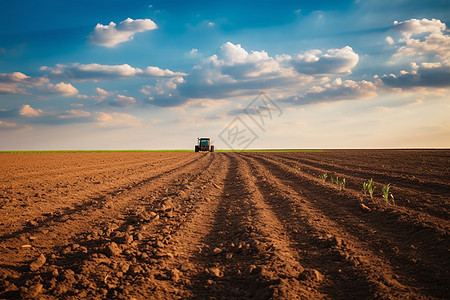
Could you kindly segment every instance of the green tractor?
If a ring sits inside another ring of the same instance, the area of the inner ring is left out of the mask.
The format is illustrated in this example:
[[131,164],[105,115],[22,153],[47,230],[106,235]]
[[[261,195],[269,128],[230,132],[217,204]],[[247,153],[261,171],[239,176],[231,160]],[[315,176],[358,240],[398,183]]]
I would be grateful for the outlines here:
[[195,145],[195,152],[203,151],[214,152],[214,145],[210,145],[210,138],[198,138],[198,143],[199,144]]

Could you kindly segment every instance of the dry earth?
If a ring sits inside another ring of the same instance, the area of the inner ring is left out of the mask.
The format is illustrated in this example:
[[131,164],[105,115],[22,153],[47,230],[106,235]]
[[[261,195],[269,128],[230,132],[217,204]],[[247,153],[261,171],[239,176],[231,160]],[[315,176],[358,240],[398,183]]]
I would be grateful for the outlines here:
[[[371,298],[450,298],[449,256],[450,242],[449,237],[450,151],[395,150],[354,151],[243,153],[76,153],[0,154],[0,298],[81,299],[249,299]],[[396,205],[386,204],[381,195],[381,186],[390,182]],[[328,180],[324,183],[318,176],[325,174],[346,179],[346,187],[341,190]],[[376,187],[373,199],[362,194],[362,182],[374,178]]]

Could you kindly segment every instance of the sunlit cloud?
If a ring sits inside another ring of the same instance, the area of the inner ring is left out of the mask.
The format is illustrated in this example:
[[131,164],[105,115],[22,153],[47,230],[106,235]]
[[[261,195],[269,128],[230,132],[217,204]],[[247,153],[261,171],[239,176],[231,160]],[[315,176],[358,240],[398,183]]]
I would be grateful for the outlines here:
[[34,86],[43,86],[41,85],[49,80],[45,78],[33,78],[24,74],[20,72],[13,72],[11,73],[0,73],[0,94],[29,94],[26,89],[28,87],[25,85]]
[[143,120],[133,115],[122,113],[113,113],[97,112],[93,115],[95,120],[100,127],[113,128],[120,128],[139,127],[143,125]]
[[90,43],[99,46],[110,47],[114,47],[124,42],[131,41],[136,33],[148,31],[156,29],[157,25],[153,21],[149,19],[138,19],[134,20],[130,18],[128,18],[117,25],[113,21],[108,25],[97,24],[92,33],[90,34],[89,39]]
[[284,101],[299,105],[317,103],[323,103],[347,100],[359,100],[373,97],[377,95],[377,88],[375,84],[365,80],[357,82],[358,81],[346,80],[344,81],[338,78],[331,83],[323,86],[315,86],[311,88],[305,93],[303,95],[291,97]]
[[298,73],[303,74],[315,75],[344,74],[350,74],[352,69],[356,66],[359,60],[359,56],[355,53],[351,47],[347,46],[341,49],[328,49],[325,54],[320,50],[312,50],[298,55],[294,58],[287,57],[283,59],[290,63]]
[[90,117],[91,115],[91,113],[87,111],[79,110],[67,110],[66,112],[58,116],[58,118],[63,119],[79,118],[83,118]]
[[16,128],[18,125],[16,123],[12,123],[3,121],[0,120],[0,128]]
[[401,22],[395,21],[393,26],[393,30],[401,33],[401,37],[395,42],[399,47],[393,57],[394,58],[421,56],[435,56],[443,60],[446,60],[450,58],[450,36],[446,28],[446,24],[439,20],[435,19],[428,20],[424,18],[420,20],[416,19],[412,19]]
[[57,84],[48,84],[47,87],[42,89],[43,90],[47,90],[49,93],[58,95],[67,96],[72,96],[78,94],[78,91],[72,84],[68,83],[61,82]]
[[118,94],[120,95],[117,95],[117,98],[110,102],[110,105],[113,106],[127,108],[134,106],[136,104],[136,100],[135,98],[122,95]]
[[23,105],[19,110],[19,115],[23,116],[32,117],[36,117],[40,115],[41,115],[42,111],[41,109],[35,109],[33,108],[29,105]]
[[104,65],[96,63],[86,64],[73,63],[69,65],[59,64],[52,68],[48,66],[44,71],[49,72],[48,76],[51,78],[64,79],[78,81],[92,81],[107,80],[140,77],[171,77],[185,75],[184,73],[176,72],[166,69],[162,69],[150,66],[143,70],[142,69],[133,67],[127,64],[117,65]]
[[398,88],[421,87],[450,87],[450,63],[441,63],[421,63],[420,66],[415,63],[411,63],[411,71],[402,70],[396,76],[395,74],[385,75],[381,78],[382,82],[389,86]]

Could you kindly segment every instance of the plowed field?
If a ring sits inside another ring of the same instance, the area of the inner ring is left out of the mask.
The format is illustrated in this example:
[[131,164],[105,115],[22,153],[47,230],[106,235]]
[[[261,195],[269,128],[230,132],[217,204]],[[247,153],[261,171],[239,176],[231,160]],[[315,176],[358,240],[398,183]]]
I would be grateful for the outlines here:
[[[449,233],[450,151],[440,150],[358,150],[338,151],[318,152],[266,152],[188,153],[181,152],[0,154],[0,299],[34,298],[53,299],[285,299],[330,298],[334,299],[411,298],[450,298]],[[395,204],[387,203],[381,196],[382,187],[390,182]],[[362,192],[363,181],[374,179],[376,188],[372,198]],[[330,177],[346,178],[346,185],[341,189],[330,181]],[[319,177],[326,173],[325,182]]]

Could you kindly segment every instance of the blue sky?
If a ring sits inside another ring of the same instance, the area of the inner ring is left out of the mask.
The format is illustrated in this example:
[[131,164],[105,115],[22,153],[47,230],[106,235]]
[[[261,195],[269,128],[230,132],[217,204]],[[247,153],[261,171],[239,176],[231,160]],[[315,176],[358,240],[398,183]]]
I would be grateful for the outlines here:
[[450,4],[446,1],[417,1],[399,0],[383,1],[260,1],[256,3],[240,1],[214,2],[204,1],[19,1],[3,2],[0,17],[0,150],[65,149],[191,149],[198,136],[210,136],[218,148],[353,148],[450,147],[450,33],[449,28]]

